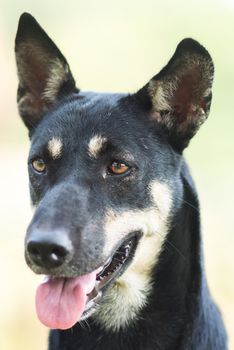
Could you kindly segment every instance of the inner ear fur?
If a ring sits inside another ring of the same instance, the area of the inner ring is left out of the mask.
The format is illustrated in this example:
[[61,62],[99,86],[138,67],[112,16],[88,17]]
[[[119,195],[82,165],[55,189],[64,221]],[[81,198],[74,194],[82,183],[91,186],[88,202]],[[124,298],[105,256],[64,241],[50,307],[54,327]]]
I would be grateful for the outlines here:
[[209,113],[212,96],[211,90],[212,86],[214,72],[214,68],[212,60],[206,49],[193,39],[184,39],[178,46],[173,56],[165,67],[144,86],[137,94],[138,98],[144,99],[144,105],[148,106],[150,119],[161,125],[166,131],[170,142],[181,152],[187,145],[200,126],[207,118]]

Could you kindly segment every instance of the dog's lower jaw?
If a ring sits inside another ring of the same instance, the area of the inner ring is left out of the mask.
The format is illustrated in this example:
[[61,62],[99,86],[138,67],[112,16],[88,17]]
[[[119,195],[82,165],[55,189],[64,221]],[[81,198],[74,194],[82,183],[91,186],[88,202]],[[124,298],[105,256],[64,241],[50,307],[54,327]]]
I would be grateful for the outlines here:
[[97,312],[93,314],[94,322],[107,331],[116,332],[127,327],[128,325],[133,324],[138,320],[138,316],[141,310],[147,303],[148,297],[152,289],[152,280],[150,276],[141,276],[132,272],[127,272],[125,277],[123,276],[111,286],[107,293],[103,297],[101,304],[97,309]]

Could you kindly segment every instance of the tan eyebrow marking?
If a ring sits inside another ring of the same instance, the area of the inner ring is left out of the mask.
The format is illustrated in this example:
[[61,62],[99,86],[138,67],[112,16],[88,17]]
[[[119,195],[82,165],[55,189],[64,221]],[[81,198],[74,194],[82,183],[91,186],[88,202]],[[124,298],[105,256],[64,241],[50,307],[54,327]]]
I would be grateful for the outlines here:
[[96,158],[98,154],[101,150],[106,142],[107,142],[107,138],[99,135],[96,135],[90,139],[88,146],[88,152],[90,156]]
[[62,149],[63,145],[61,139],[53,137],[48,143],[47,148],[51,157],[54,159],[56,159],[60,157],[62,153]]

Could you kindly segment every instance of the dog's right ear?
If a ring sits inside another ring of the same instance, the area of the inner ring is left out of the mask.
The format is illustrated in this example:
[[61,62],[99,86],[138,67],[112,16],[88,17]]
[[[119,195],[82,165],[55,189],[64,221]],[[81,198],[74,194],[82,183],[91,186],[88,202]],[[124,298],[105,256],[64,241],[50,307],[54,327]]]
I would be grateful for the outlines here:
[[37,22],[30,14],[24,13],[20,18],[16,37],[15,46],[16,61],[18,70],[19,84],[17,98],[19,112],[25,124],[30,130],[34,128],[41,119],[44,113],[54,106],[59,99],[73,92],[78,92],[75,86],[75,82],[70,70],[68,63],[57,47]]
[[181,41],[177,47],[174,54],[166,66],[141,89],[134,96],[148,113],[147,117],[154,125],[158,124],[164,130],[169,142],[177,151],[181,152],[188,146],[190,139],[195,135],[201,124],[208,118],[212,96],[212,86],[214,71],[214,66],[211,57],[205,48],[196,41],[188,38]]

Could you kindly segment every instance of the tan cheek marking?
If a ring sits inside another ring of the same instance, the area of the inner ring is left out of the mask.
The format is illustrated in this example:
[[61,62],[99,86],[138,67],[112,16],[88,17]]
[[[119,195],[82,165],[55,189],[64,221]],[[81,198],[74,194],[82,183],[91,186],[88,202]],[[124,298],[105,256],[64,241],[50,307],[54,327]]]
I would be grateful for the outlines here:
[[123,237],[127,236],[127,234],[131,232],[140,230],[146,234],[151,234],[148,232],[156,231],[158,227],[157,220],[153,223],[152,220],[155,214],[155,209],[151,210],[152,209],[142,210],[143,211],[137,210],[127,211],[122,213],[118,213],[111,210],[107,213],[104,228],[106,238],[106,242],[104,250],[108,256],[110,250],[114,248]]
[[108,329],[116,331],[125,326],[131,321],[137,318],[137,314],[142,307],[147,304],[148,296],[152,288],[152,270],[156,264],[168,232],[170,223],[169,218],[172,201],[171,190],[166,184],[155,181],[150,184],[149,190],[155,206],[144,210],[127,211],[123,213],[117,213],[113,211],[109,211],[106,217],[105,232],[106,237],[105,252],[106,256],[110,255],[110,250],[117,245],[119,241],[129,234],[130,232],[139,230],[143,232],[143,236],[140,241],[132,262],[124,274],[119,278],[108,292],[104,298],[102,304],[95,315],[96,322]]
[[156,205],[144,210],[131,210],[120,213],[110,210],[107,212],[104,226],[104,230],[106,237],[106,242],[105,246],[107,254],[120,240],[120,239],[125,237],[128,233],[139,230],[142,231],[145,236],[150,236],[153,234],[163,232],[165,231],[168,225],[167,221],[169,216],[172,202],[171,197],[171,192],[169,188],[166,184],[155,181],[150,184],[149,189],[152,198],[155,204]]
[[51,157],[54,159],[56,159],[60,157],[62,153],[62,149],[63,145],[61,140],[57,138],[52,138],[48,143],[47,148]]
[[161,217],[165,220],[167,219],[170,213],[171,208],[172,204],[172,194],[170,189],[168,185],[157,181],[153,181],[150,185],[149,187],[153,200],[158,208]]
[[96,158],[100,152],[104,145],[107,141],[107,139],[106,138],[99,135],[95,135],[97,136],[92,137],[90,141],[89,140],[88,148],[88,152],[90,156]]

